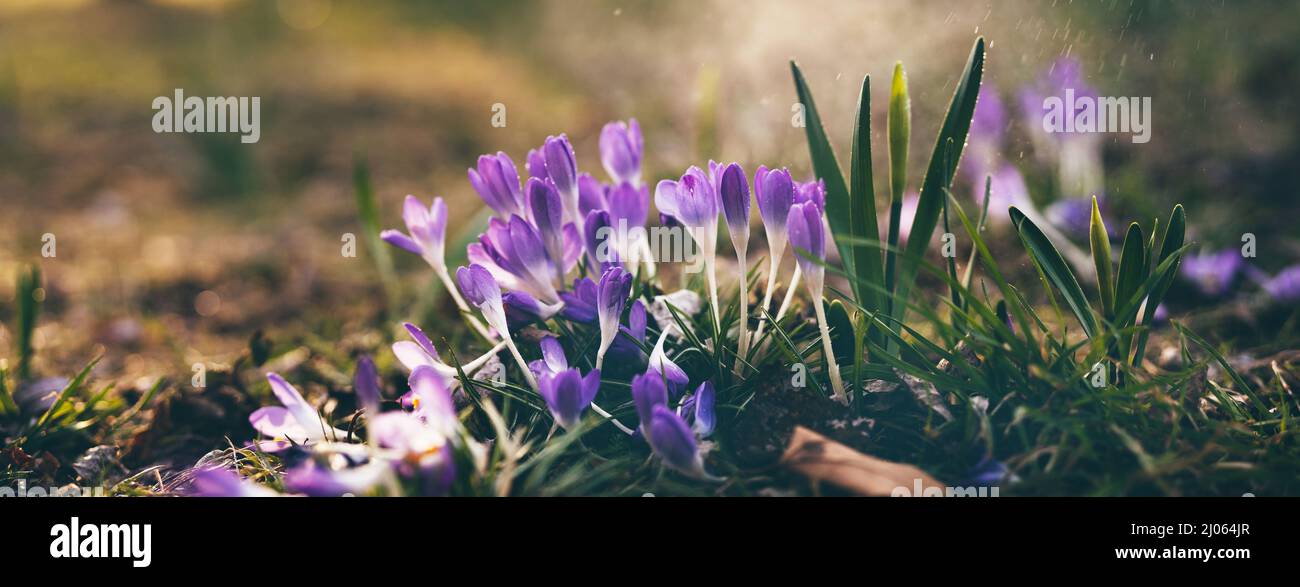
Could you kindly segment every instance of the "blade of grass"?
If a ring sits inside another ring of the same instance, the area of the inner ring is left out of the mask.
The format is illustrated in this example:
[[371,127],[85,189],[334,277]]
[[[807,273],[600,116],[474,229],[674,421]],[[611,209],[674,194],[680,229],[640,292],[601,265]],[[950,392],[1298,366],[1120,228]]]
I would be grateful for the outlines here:
[[1051,242],[1025,214],[1013,206],[1010,210],[1013,223],[1031,258],[1065,300],[1067,305],[1079,321],[1087,335],[1091,338],[1099,334],[1098,325],[1086,298],[1075,276],[1059,252]]

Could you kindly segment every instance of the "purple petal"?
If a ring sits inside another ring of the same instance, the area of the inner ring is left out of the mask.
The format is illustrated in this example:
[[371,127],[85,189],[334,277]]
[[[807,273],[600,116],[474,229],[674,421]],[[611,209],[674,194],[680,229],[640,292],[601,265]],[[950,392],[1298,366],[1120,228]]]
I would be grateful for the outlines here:
[[569,320],[586,323],[594,322],[598,319],[597,308],[597,288],[595,282],[588,278],[582,278],[575,280],[572,292],[563,292],[559,294],[564,303],[564,307],[560,312],[563,317]]
[[746,174],[741,166],[737,163],[732,163],[723,168],[719,181],[719,194],[725,218],[734,241],[737,235],[743,234],[747,242],[751,206],[750,191]]
[[714,388],[710,381],[705,381],[694,391],[694,418],[692,426],[692,430],[701,437],[708,437],[716,427],[716,415],[715,408],[716,396]]
[[268,373],[267,377],[274,395],[295,419],[299,425],[305,428],[311,426],[319,426],[320,419],[316,412],[296,389],[275,372]]
[[617,224],[619,220],[624,220],[629,228],[636,226],[644,226],[648,217],[649,205],[649,188],[644,186],[638,188],[627,182],[617,185],[608,192],[608,209],[613,223]]
[[616,245],[617,241],[616,234],[611,224],[610,213],[604,210],[596,210],[588,214],[584,222],[585,242],[585,247],[588,265],[593,273],[602,272],[606,268],[619,263],[620,259]]
[[556,337],[547,335],[539,343],[544,362],[548,369],[553,372],[559,372],[568,369],[568,362],[563,347]]
[[608,188],[588,173],[581,173],[578,180],[579,202],[579,213],[584,217],[594,210],[601,210],[606,209],[606,193]]
[[418,244],[406,234],[396,230],[390,229],[380,232],[380,238],[389,244],[418,255],[422,255],[425,253]]
[[602,130],[599,144],[602,164],[609,176],[616,182],[635,182],[639,180],[644,145],[637,120],[633,119],[626,124],[622,122],[613,122],[606,124]]
[[560,192],[577,195],[577,179],[576,158],[572,147],[565,135],[548,137],[543,146],[542,151],[548,176]]
[[800,263],[804,273],[811,274],[822,268],[812,260],[825,261],[825,242],[820,210],[815,204],[808,202],[793,205],[790,210],[787,221],[787,227],[790,244],[795,248]]
[[696,440],[687,424],[675,413],[664,404],[654,406],[651,416],[647,437],[652,449],[663,461],[665,465],[680,472],[693,475],[698,474],[701,463]]
[[774,234],[784,234],[789,208],[794,202],[795,191],[793,179],[785,168],[768,171],[761,166],[755,176],[755,194],[762,220],[769,229],[769,234],[773,234],[775,229],[780,231]]
[[373,362],[369,356],[363,355],[358,360],[354,377],[354,390],[357,396],[358,404],[366,411],[368,416],[378,414],[381,396],[379,375]]
[[666,405],[668,401],[668,395],[663,378],[658,372],[648,371],[632,378],[631,385],[631,392],[636,410],[641,424],[643,434],[648,436],[647,428],[650,421],[653,408],[657,405]]
[[465,298],[479,307],[486,303],[499,302],[501,297],[500,287],[487,269],[477,264],[458,268],[456,276],[458,284]]

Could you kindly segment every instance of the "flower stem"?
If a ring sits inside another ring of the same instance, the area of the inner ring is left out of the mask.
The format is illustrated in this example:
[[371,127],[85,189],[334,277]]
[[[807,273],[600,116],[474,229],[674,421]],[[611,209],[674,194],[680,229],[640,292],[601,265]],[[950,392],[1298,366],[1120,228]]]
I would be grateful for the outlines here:
[[590,405],[595,412],[605,418],[621,431],[628,435],[633,435],[634,431],[621,423],[608,412],[593,402]]
[[821,296],[816,296],[814,306],[823,345],[823,351],[827,364],[833,390],[833,399],[843,404],[847,404],[848,400],[838,366],[835,359],[824,310],[824,304]]
[[512,338],[508,333],[502,333],[504,341],[515,359],[531,389],[535,392],[539,391],[538,384],[527,364],[518,350]]
[[[777,273],[779,266],[779,260],[770,259],[768,276],[766,290],[760,307],[766,310],[770,306],[777,279]],[[762,334],[767,321],[766,314],[760,318],[753,338],[756,340],[761,339]]]
[[741,280],[739,288],[740,303],[739,334],[737,358],[733,370],[737,375],[741,374],[743,364],[749,349],[748,324],[748,286],[747,273],[748,269],[745,252],[737,250],[737,258],[740,268],[740,276]]

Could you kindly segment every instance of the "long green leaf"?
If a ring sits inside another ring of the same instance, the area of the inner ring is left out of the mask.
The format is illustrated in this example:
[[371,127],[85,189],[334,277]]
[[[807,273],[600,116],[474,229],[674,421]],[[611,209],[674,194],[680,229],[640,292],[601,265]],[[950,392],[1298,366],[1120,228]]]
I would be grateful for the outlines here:
[[1095,337],[1099,331],[1096,320],[1085,296],[1075,276],[1057,249],[1035,224],[1021,211],[1014,206],[1010,208],[1011,218],[1021,239],[1032,259],[1065,300],[1089,337]]
[[[850,187],[850,237],[875,240],[879,238],[875,200],[872,164],[871,137],[870,76],[864,76],[860,93],[851,154]],[[860,244],[853,246],[856,275],[872,283],[884,283],[884,269],[879,246]],[[858,280],[853,280],[855,298],[866,308],[875,311],[882,307],[874,290],[860,288]],[[878,337],[879,342],[884,342],[884,337]]]
[[20,383],[29,378],[30,364],[33,354],[33,334],[40,308],[40,301],[38,292],[41,282],[40,269],[34,265],[20,272],[17,287],[18,304],[19,308],[17,329],[18,341],[18,355],[17,378]]
[[[1138,223],[1132,222],[1128,228],[1122,247],[1118,274],[1116,278],[1115,298],[1117,304],[1126,302],[1135,294],[1147,275],[1148,267],[1143,231]],[[1132,324],[1117,323],[1116,328],[1123,328]]]
[[[980,36],[973,47],[960,82],[956,88],[934,146],[922,185],[916,215],[913,222],[904,256],[900,264],[894,299],[906,299],[910,293],[920,262],[929,246],[941,212],[945,190],[949,188],[964,147],[975,107],[984,66],[985,40]],[[901,322],[906,312],[906,304],[894,304],[893,318]],[[946,146],[950,141],[955,147],[952,152],[946,153]]]
[[[1146,326],[1150,324],[1156,310],[1171,286],[1176,273],[1176,268],[1181,262],[1181,250],[1184,244],[1186,221],[1183,205],[1179,204],[1174,207],[1164,235],[1161,239],[1160,256],[1151,262],[1164,263],[1167,257],[1177,255],[1172,264],[1174,268],[1153,287],[1147,299],[1141,323]],[[1143,331],[1139,335],[1133,360],[1133,365],[1140,365],[1150,331]]]
[[[851,204],[849,191],[843,175],[823,126],[809,87],[797,63],[791,60],[791,67],[798,99],[803,106],[805,129],[815,176],[825,182],[827,215],[832,230],[835,234],[846,235],[851,234]],[[856,274],[852,246],[837,241],[837,246],[845,269],[851,274]]]

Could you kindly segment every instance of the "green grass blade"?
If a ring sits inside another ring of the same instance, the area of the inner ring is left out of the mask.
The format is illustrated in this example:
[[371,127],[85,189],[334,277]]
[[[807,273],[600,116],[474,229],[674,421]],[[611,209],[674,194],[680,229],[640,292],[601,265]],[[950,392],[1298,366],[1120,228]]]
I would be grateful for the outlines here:
[[353,181],[360,222],[364,233],[363,237],[374,262],[391,309],[397,297],[397,280],[390,251],[380,238],[381,227],[368,167],[364,160],[358,156],[354,162]]
[[[895,299],[906,298],[909,294],[918,270],[919,263],[929,246],[943,206],[944,190],[949,187],[964,148],[976,103],[984,66],[985,43],[982,37],[975,42],[960,82],[954,93],[935,144],[922,185],[916,215],[913,222],[904,256],[899,266],[898,278],[895,289]],[[900,321],[905,317],[905,305],[897,303],[893,316]],[[952,153],[946,153],[949,140],[955,147]]]
[[1086,298],[1075,276],[1059,252],[1037,226],[1017,208],[1013,206],[1010,210],[1010,215],[1023,244],[1036,264],[1061,295],[1082,326],[1086,334],[1091,338],[1098,334],[1098,325]]
[[40,302],[38,298],[41,279],[39,268],[33,265],[20,272],[17,287],[17,291],[19,310],[17,330],[18,353],[17,378],[19,383],[27,380],[30,375],[30,364],[33,354],[33,334],[40,308]]

